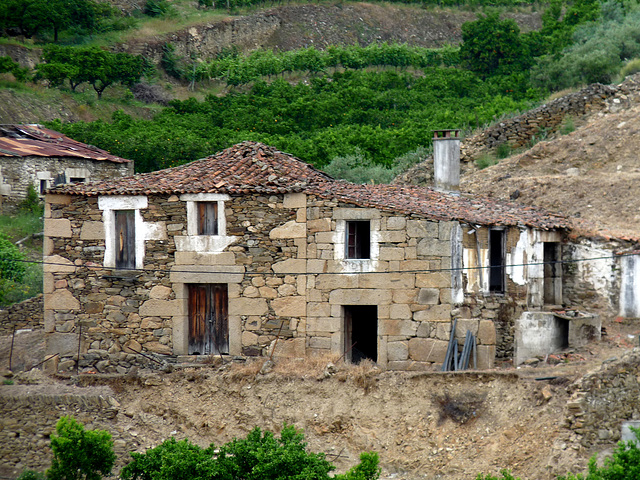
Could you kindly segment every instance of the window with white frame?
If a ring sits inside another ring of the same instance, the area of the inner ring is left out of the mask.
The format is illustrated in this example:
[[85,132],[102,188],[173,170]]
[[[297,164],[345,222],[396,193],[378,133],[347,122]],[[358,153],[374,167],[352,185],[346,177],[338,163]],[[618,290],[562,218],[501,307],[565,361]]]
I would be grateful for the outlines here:
[[144,241],[146,237],[142,216],[139,210],[147,208],[148,201],[146,196],[100,196],[98,200],[98,207],[103,213],[103,219],[105,238],[104,266],[125,269],[139,269],[143,268],[144,250]]
[[225,194],[203,193],[199,194],[182,194],[179,199],[186,203],[187,219],[187,235],[174,236],[177,251],[190,251],[202,253],[220,253],[228,246],[235,241],[235,237],[226,235],[225,203],[231,199]]

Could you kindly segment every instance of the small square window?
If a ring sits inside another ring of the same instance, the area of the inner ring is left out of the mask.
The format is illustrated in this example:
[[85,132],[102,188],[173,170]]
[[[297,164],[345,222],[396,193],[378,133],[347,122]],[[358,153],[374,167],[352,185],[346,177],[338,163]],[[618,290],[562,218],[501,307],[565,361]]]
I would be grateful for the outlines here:
[[41,179],[40,182],[40,194],[44,194],[45,191],[48,187],[48,180],[44,179]]
[[346,221],[346,244],[345,257],[348,259],[369,259],[370,257],[371,244],[370,235],[370,221]]
[[198,235],[219,235],[218,208],[218,202],[196,202],[197,210],[197,216],[198,220],[197,231]]

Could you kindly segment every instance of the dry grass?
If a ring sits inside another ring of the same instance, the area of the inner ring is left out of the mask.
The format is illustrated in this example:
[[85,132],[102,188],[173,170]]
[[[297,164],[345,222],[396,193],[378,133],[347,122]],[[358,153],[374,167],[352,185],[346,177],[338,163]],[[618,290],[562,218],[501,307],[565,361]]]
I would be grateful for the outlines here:
[[246,382],[251,381],[261,374],[270,374],[277,378],[288,380],[307,378],[314,378],[321,380],[335,375],[342,380],[351,379],[358,387],[363,388],[366,392],[375,387],[377,377],[381,371],[372,361],[364,361],[358,364],[345,363],[343,357],[336,354],[325,354],[327,355],[312,356],[304,359],[276,357],[271,361],[263,356],[250,359],[243,363],[234,363],[227,366],[226,376],[231,380],[238,382]]

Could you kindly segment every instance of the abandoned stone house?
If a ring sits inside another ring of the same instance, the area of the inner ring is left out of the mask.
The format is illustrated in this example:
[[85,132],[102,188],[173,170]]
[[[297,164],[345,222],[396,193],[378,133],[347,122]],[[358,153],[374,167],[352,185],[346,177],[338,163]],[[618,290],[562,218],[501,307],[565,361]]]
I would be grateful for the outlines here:
[[116,156],[95,147],[73,140],[58,132],[36,125],[0,125],[0,207],[4,211],[12,211],[26,196],[30,184],[41,194],[48,188],[58,184],[73,183],[127,176],[133,174],[133,162]]
[[48,354],[58,354],[49,367],[71,368],[79,350],[81,367],[124,372],[132,365],[137,352],[180,359],[208,355],[250,356],[271,354],[298,357],[328,353],[343,355],[353,362],[367,357],[385,368],[404,370],[432,369],[443,363],[453,320],[457,318],[456,338],[463,339],[468,329],[476,336],[479,367],[490,367],[496,359],[513,355],[514,341],[513,323],[523,312],[562,302],[562,274],[557,265],[540,263],[560,258],[566,219],[531,208],[480,200],[429,188],[382,185],[357,185],[335,180],[294,157],[261,144],[245,142],[208,158],[165,170],[109,181],[61,185],[46,194],[44,302]]

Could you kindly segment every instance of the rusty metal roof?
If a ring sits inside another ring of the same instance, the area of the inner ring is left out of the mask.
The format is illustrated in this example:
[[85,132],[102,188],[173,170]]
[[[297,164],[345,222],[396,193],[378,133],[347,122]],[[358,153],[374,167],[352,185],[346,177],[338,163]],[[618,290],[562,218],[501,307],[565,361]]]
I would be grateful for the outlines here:
[[249,194],[254,193],[271,194],[301,192],[358,206],[377,208],[384,211],[418,215],[432,220],[457,220],[473,224],[510,226],[523,225],[544,229],[568,228],[571,222],[565,217],[549,213],[541,209],[503,202],[435,191],[431,188],[390,185],[362,185],[336,180],[293,156],[261,143],[243,142],[210,157],[169,169],[106,181],[60,185],[49,192],[91,196],[104,195],[137,195],[199,193]]
[[53,130],[36,125],[11,124],[13,125],[0,125],[0,157],[27,157],[31,156],[44,157],[74,157],[99,161],[110,161],[116,163],[127,163],[132,161],[111,154],[104,150],[79,142]]

